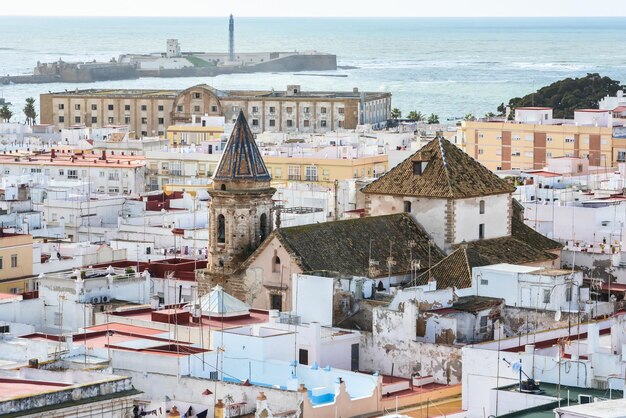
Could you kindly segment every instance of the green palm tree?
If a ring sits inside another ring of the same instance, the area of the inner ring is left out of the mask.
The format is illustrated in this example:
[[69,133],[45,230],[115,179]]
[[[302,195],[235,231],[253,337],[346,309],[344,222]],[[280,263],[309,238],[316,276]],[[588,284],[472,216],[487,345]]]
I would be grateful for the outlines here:
[[397,108],[393,108],[390,115],[393,120],[396,120],[400,118],[401,116],[401,111]]
[[430,124],[439,124],[439,116],[436,114],[432,113],[428,118],[427,123]]
[[34,104],[35,103],[35,99],[31,97],[30,97],[26,99],[26,104],[23,110],[24,113],[26,117],[26,123],[31,126],[35,124],[36,122],[37,115]]
[[465,121],[475,121],[476,119],[476,117],[471,113],[469,113],[465,115],[463,119]]
[[424,121],[425,117],[421,112],[417,111],[411,111],[408,115],[408,119],[411,121],[418,122],[422,122]]
[[0,109],[0,119],[7,123],[9,122],[13,115],[13,112],[9,109],[8,105],[3,105]]

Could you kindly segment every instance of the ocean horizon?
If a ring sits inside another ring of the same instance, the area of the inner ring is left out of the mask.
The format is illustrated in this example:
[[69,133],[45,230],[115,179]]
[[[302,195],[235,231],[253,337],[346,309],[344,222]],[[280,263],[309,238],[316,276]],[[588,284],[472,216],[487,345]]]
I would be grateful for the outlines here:
[[[363,91],[390,91],[393,95],[393,104],[406,114],[411,110],[438,114],[442,120],[472,113],[477,116],[496,111],[497,106],[513,97],[521,96],[560,79],[583,76],[593,71],[626,83],[626,52],[617,43],[626,33],[626,18],[605,17],[459,18],[430,17],[364,18],[294,18],[290,17],[258,18],[235,16],[235,48],[238,52],[312,50],[337,54],[338,65],[353,68],[321,73],[348,77],[314,77],[300,73],[266,73],[221,75],[214,77],[174,78],[149,78],[89,83],[64,83],[21,85],[0,85],[0,96],[11,102],[17,120],[24,120],[21,111],[25,98],[50,91],[96,88],[146,88],[183,89],[195,84],[206,83],[218,89],[269,89],[284,90],[287,84],[300,84],[304,90],[351,90],[356,87]],[[38,62],[67,61],[107,61],[124,53],[147,53],[164,51],[166,38],[178,38],[183,51],[224,52],[228,48],[228,18],[201,17],[51,17],[5,16],[0,19],[0,74],[29,74]]]

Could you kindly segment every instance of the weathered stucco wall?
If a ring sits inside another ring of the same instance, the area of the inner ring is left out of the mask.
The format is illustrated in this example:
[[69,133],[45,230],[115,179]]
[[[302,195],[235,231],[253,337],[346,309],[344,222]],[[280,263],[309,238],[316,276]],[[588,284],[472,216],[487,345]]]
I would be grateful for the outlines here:
[[[469,242],[474,241],[479,239],[479,224],[485,224],[484,235],[484,239],[496,238],[510,235],[510,197],[507,193],[498,195],[485,196],[478,198],[460,199],[455,201],[455,234],[454,243]],[[480,200],[485,201],[484,208],[484,214],[480,213]]]
[[291,311],[292,298],[291,291],[292,287],[291,278],[294,273],[303,273],[299,266],[293,261],[291,256],[285,249],[277,238],[271,237],[272,241],[266,245],[250,264],[245,272],[243,284],[243,290],[246,296],[245,302],[254,308],[263,309],[272,309],[271,302],[271,295],[282,295],[282,307],[281,311]]
[[369,215],[374,216],[404,212],[404,201],[411,202],[411,215],[427,232],[432,238],[439,248],[445,248],[446,225],[445,214],[447,200],[443,199],[431,199],[399,196],[383,195],[377,195],[371,194],[369,204]]
[[461,381],[461,352],[458,346],[420,342],[416,341],[416,328],[417,322],[415,305],[411,303],[402,304],[397,311],[381,308],[375,309],[373,313],[373,328],[372,333],[363,333],[362,343],[360,347],[360,361],[359,366],[361,370],[372,370],[377,369],[384,374],[391,374],[392,370],[395,376],[410,377],[412,373],[418,372],[422,375],[432,375],[437,383],[448,384],[455,384]]

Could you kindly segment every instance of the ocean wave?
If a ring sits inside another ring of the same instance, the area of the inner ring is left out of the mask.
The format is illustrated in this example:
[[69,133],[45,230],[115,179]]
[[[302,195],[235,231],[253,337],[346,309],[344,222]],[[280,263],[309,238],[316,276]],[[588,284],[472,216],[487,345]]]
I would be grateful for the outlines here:
[[596,67],[594,66],[572,63],[560,62],[542,63],[520,62],[511,62],[511,67],[518,69],[526,70],[549,71],[559,70],[566,71],[582,71],[590,69]]

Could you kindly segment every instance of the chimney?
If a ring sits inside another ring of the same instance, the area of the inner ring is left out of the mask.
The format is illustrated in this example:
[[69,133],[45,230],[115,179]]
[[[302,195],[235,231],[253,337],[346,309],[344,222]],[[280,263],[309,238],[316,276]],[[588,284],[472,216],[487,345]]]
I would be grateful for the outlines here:
[[359,91],[358,87],[354,87],[353,89],[353,93],[355,94],[359,93]]
[[218,399],[217,403],[215,404],[214,415],[215,418],[224,418],[224,404],[222,401],[222,399]]

